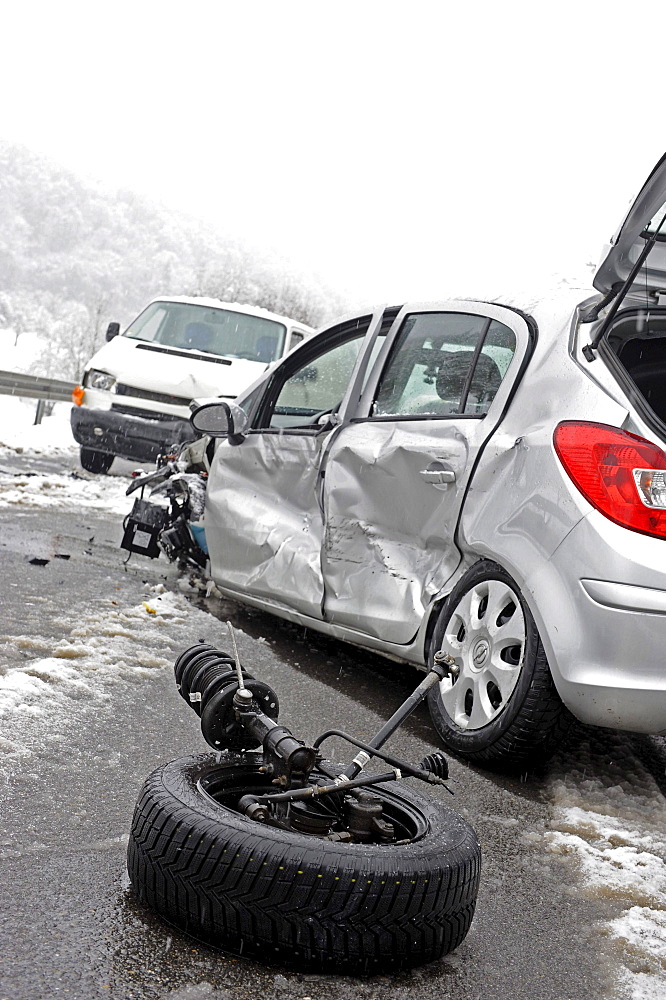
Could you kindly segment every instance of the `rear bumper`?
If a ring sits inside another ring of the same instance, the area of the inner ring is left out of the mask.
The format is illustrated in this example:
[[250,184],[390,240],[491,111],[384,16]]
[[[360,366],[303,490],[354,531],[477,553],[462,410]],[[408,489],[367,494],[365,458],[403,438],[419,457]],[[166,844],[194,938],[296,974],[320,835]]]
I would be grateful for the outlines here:
[[558,691],[567,706],[583,723],[642,733],[666,733],[666,542],[624,529],[594,511],[580,521],[550,558],[526,582],[526,594],[534,612]]
[[83,406],[71,408],[71,430],[77,443],[83,447],[131,460],[146,461],[155,461],[159,455],[177,450],[185,443],[196,439],[197,435],[188,421],[177,417],[140,417],[116,412],[111,409],[96,409]]

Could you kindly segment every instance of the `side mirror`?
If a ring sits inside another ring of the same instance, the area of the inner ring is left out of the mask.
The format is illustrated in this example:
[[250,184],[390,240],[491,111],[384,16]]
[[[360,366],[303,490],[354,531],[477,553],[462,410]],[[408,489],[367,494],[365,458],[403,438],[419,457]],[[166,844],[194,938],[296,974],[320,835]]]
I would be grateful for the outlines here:
[[197,432],[213,437],[228,437],[230,444],[240,444],[244,439],[248,421],[245,411],[235,403],[229,403],[216,399],[199,401],[195,400],[190,404],[191,410],[190,423]]
[[117,322],[110,322],[107,328],[106,335],[106,341],[110,341],[119,334],[120,330],[120,324]]

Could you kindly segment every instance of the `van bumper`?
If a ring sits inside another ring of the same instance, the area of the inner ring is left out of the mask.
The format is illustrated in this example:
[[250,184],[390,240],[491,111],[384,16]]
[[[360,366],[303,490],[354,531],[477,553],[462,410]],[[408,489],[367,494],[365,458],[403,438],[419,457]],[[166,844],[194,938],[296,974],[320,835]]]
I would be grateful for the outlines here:
[[71,425],[74,438],[81,447],[102,452],[130,460],[155,461],[159,455],[179,450],[186,443],[196,439],[197,435],[188,421],[181,418],[156,414],[143,417],[116,412],[112,409],[96,409],[83,406],[71,408]]

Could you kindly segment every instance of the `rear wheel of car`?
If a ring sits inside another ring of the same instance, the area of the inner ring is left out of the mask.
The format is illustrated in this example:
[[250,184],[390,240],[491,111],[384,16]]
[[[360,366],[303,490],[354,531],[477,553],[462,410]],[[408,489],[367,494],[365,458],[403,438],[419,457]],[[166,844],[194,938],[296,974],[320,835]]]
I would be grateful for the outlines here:
[[80,448],[80,462],[82,467],[87,471],[93,473],[103,474],[109,471],[114,460],[114,455],[86,448]]
[[571,717],[558,696],[534,619],[516,583],[504,569],[492,562],[484,560],[474,565],[457,584],[442,607],[434,630],[430,653],[430,664],[435,657],[449,667],[449,674],[429,693],[429,706],[434,725],[446,747],[458,755],[483,766],[514,770],[532,766],[552,753],[561,741],[571,722]]
[[369,973],[412,966],[442,957],[460,944],[469,929],[474,912],[480,877],[480,846],[471,825],[450,809],[404,785],[374,785],[373,792],[381,797],[385,816],[398,832],[398,841],[383,843],[347,843],[258,823],[240,812],[237,804],[244,794],[272,788],[261,768],[263,757],[257,753],[255,763],[222,754],[210,754],[178,759],[157,769],[147,778],[135,809],[128,847],[128,870],[136,894],[171,923],[195,937],[235,953],[299,967],[351,973]]

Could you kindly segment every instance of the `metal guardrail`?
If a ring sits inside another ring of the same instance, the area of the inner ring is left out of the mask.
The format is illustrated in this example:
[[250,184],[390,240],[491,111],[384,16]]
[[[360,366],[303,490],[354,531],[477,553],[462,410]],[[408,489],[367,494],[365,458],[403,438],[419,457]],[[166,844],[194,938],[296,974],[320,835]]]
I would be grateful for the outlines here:
[[63,380],[6,371],[0,371],[0,394],[11,395],[56,401],[72,401],[72,393],[77,383]]

